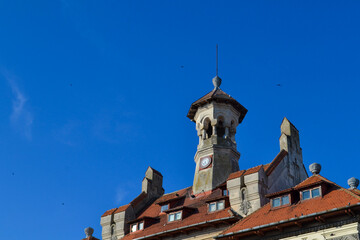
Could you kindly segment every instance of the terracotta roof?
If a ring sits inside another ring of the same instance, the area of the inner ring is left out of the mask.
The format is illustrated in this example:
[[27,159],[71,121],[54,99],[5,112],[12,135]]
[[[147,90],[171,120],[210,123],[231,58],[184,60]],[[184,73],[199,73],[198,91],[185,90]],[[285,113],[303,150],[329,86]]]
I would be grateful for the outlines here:
[[358,189],[349,189],[351,192],[359,196],[360,196],[360,190]]
[[124,211],[128,209],[128,207],[132,206],[136,206],[141,200],[147,197],[147,194],[145,192],[141,192],[136,198],[132,200],[129,204],[121,206],[120,207],[111,209],[106,211],[101,217],[103,217],[117,213]]
[[114,213],[118,213],[124,211],[128,209],[129,206],[130,208],[130,204],[126,204],[128,205],[124,205],[118,208],[117,209]]
[[188,191],[192,189],[192,187],[188,187],[171,193],[165,194],[159,198],[155,201],[155,204],[159,204],[167,202],[173,200],[177,199],[177,198],[185,196],[188,192]]
[[273,160],[271,163],[265,165],[264,168],[265,171],[268,176],[273,172],[273,171],[285,157],[288,153],[285,149],[281,150]]
[[[161,206],[155,203],[154,203],[143,212],[137,219],[141,220],[140,219],[144,216],[152,217],[157,219],[157,221],[142,230],[125,235],[123,239],[133,239],[147,237],[157,234],[161,235],[167,232],[175,231],[179,228],[185,229],[188,228],[195,224],[208,224],[207,221],[214,221],[222,219],[230,219],[234,222],[237,219],[232,212],[229,207],[219,211],[211,213],[208,213],[207,199],[214,198],[218,196],[222,195],[222,191],[219,189],[214,190],[212,193],[205,195],[199,195],[195,198],[191,198],[190,194],[192,190],[191,188],[187,188],[176,192],[179,194],[183,194],[186,196],[184,201],[181,206],[175,206],[176,209],[187,208],[193,209],[192,213],[187,216],[183,214],[183,218],[181,221],[167,222],[167,214],[161,213]],[[173,195],[176,193],[172,193],[169,195]],[[169,196],[164,196],[161,198],[168,197]]]
[[322,197],[318,197],[298,202],[294,204],[274,209],[272,209],[270,203],[269,203],[233,225],[229,228],[220,234],[217,238],[219,238],[252,231],[256,228],[256,230],[265,228],[270,224],[274,226],[281,224],[287,221],[296,221],[300,218],[303,219],[307,217],[314,216],[314,214],[322,214],[332,210],[355,205],[360,204],[360,197],[348,190],[341,187],[319,175],[314,175],[297,186],[309,186],[309,183],[316,183],[326,182],[329,186],[328,190]]
[[269,175],[273,172],[273,171],[285,157],[288,153],[286,150],[281,150],[277,155],[272,161],[272,162],[265,165],[260,165],[250,168],[246,170],[241,170],[230,174],[227,180],[235,179],[236,178],[254,173],[258,172],[262,168],[263,168],[266,174]]
[[[111,215],[119,208],[114,208],[109,210],[108,210],[100,217],[104,217],[110,215]],[[127,206],[128,205],[125,205],[121,207]]]
[[[294,187],[293,188],[298,190],[299,189],[305,188],[311,186],[319,184],[323,182],[330,182],[329,180],[328,180],[321,176],[317,174],[315,175],[313,175],[305,180]],[[333,183],[331,182],[333,184],[335,183]]]
[[197,110],[199,107],[204,105],[213,101],[220,102],[230,103],[236,110],[240,112],[239,123],[241,123],[246,114],[248,110],[239,103],[236,100],[226,93],[219,88],[213,90],[193,103],[192,103],[189,111],[187,115],[187,117],[193,120]]
[[262,165],[258,165],[260,166],[253,167],[246,170],[241,170],[230,174],[227,180],[229,180],[237,178],[243,176],[255,173],[259,171],[260,171],[260,169],[264,166]]

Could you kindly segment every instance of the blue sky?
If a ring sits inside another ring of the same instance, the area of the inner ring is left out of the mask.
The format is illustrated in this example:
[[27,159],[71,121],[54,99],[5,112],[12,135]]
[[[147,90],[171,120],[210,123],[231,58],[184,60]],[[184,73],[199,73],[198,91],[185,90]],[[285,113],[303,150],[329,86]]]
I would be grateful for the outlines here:
[[239,164],[242,169],[270,162],[279,150],[280,123],[285,116],[299,128],[305,167],[314,162],[322,163],[322,175],[345,187],[349,177],[358,177],[360,120],[359,96],[360,82],[360,18],[358,1],[145,1],[94,0],[13,1],[0,0],[0,188],[2,195],[0,199],[0,239],[17,240],[24,236],[38,240],[82,239],[84,227],[93,226],[97,237],[101,237],[100,217],[105,210],[128,203],[141,192],[141,181],[148,165],[163,173],[165,191],[169,192],[192,185],[195,165],[193,159],[198,141],[194,123],[185,117],[191,103],[213,89],[211,81],[215,74],[215,45],[219,43],[219,75],[223,80],[222,89],[235,98],[250,111],[237,131],[238,148],[241,153]]

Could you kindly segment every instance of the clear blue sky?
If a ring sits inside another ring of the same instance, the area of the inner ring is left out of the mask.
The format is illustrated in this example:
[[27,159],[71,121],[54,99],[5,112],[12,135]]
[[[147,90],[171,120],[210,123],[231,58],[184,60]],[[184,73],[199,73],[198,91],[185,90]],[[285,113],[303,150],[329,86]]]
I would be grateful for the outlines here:
[[22,238],[44,240],[80,239],[84,236],[83,229],[88,226],[95,227],[95,236],[101,237],[100,217],[105,210],[128,203],[141,192],[141,182],[147,167],[151,166],[163,173],[165,191],[169,192],[192,185],[195,164],[193,158],[198,140],[194,124],[186,116],[190,104],[212,89],[211,79],[215,74],[215,44],[219,44],[219,75],[223,80],[222,89],[234,97],[249,110],[237,133],[238,148],[242,155],[239,164],[242,169],[270,162],[279,150],[280,123],[285,115],[300,131],[305,166],[317,161],[323,165],[322,175],[345,187],[349,177],[359,177],[360,95],[360,1],[155,1],[75,0],[34,1],[0,0],[0,192],[0,239],[17,240]]

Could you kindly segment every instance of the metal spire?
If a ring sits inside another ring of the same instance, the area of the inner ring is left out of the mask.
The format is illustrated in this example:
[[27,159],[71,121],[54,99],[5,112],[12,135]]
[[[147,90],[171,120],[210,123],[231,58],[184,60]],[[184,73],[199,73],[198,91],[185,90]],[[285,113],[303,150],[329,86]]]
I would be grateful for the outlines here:
[[216,44],[216,76],[218,76],[218,44]]
[[215,90],[219,89],[222,81],[220,77],[218,75],[218,44],[216,44],[216,75],[212,80],[214,86],[214,90]]

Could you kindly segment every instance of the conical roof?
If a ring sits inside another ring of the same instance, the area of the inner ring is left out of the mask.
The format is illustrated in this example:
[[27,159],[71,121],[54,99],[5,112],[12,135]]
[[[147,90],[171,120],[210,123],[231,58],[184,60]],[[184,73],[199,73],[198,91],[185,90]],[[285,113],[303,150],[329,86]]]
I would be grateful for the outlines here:
[[218,87],[216,88],[215,88],[210,92],[193,103],[192,103],[189,111],[187,115],[187,117],[194,121],[194,117],[199,107],[203,106],[204,105],[213,101],[220,103],[226,103],[231,105],[240,113],[239,122],[240,123],[241,123],[246,114],[248,110],[228,94],[226,93]]

